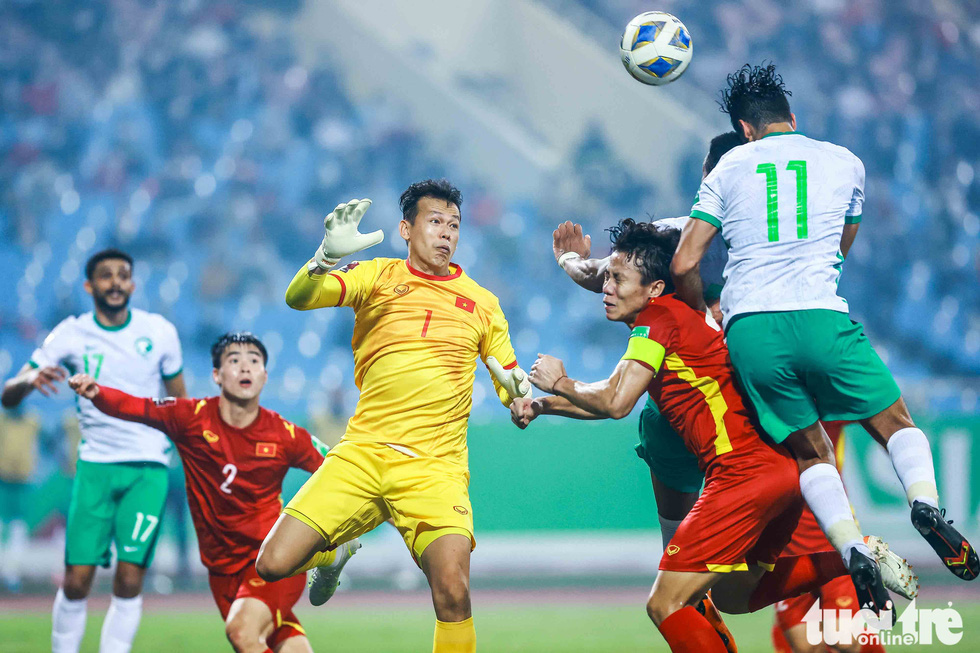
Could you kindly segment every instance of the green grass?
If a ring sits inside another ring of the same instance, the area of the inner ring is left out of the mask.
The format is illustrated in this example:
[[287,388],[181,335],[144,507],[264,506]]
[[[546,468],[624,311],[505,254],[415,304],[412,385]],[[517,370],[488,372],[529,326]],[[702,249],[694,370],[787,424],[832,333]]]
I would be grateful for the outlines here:
[[[666,645],[644,615],[642,606],[518,605],[507,607],[500,605],[477,610],[476,620],[480,653],[559,653],[622,653],[626,651],[667,651]],[[376,609],[311,610],[302,608],[299,613],[315,651],[363,653],[375,651],[385,653],[431,651],[433,620],[429,606],[386,608],[382,599]],[[222,625],[215,610],[191,608],[188,612],[168,611],[146,611],[133,650],[140,653],[187,653],[231,650],[224,638]],[[50,649],[50,615],[34,613],[8,614],[0,616],[0,648],[6,653],[33,653]],[[769,636],[773,613],[768,610],[755,614],[727,618],[742,653],[772,652]],[[957,604],[963,618],[965,636],[957,646],[949,647],[936,643],[930,646],[894,646],[889,650],[913,653],[919,651],[975,651],[980,621],[980,604]],[[90,615],[82,652],[96,651],[103,614],[93,611]]]

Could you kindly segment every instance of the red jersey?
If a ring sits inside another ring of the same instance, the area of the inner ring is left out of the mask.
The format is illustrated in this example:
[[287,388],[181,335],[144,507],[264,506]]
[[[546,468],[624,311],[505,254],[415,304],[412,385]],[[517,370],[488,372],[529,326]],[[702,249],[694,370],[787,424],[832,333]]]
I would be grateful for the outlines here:
[[701,312],[694,310],[670,293],[653,299],[637,318],[630,336],[630,344],[623,358],[637,361],[654,371],[656,375],[648,387],[648,393],[690,451],[697,456],[702,470],[707,472],[718,457],[734,450],[748,451],[762,446],[768,448],[752,424],[749,411],[736,388],[722,331]]
[[247,427],[240,429],[226,424],[219,414],[217,397],[202,399],[151,399],[134,397],[118,390],[102,386],[92,403],[107,415],[145,424],[162,431],[174,442],[184,465],[188,502],[199,542],[201,560],[210,573],[234,574],[256,559],[261,544],[280,514],[282,482],[289,467],[297,467],[313,473],[325,459],[309,432],[287,421],[274,412],[260,407],[258,418]]

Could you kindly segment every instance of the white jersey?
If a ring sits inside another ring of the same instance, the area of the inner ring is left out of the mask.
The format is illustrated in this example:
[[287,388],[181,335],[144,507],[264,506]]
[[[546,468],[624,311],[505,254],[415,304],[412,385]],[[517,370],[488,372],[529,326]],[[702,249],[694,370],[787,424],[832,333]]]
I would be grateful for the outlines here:
[[733,317],[744,313],[822,309],[848,313],[846,301],[836,294],[843,258],[839,248],[844,224],[860,222],[863,204],[865,172],[862,162],[846,148],[809,138],[796,132],[772,134],[727,152],[702,183],[690,217],[707,221],[719,228],[730,251],[721,303],[726,328]]
[[[106,327],[97,322],[93,312],[67,318],[57,325],[31,357],[30,364],[36,367],[63,365],[72,374],[85,372],[102,384],[139,397],[160,397],[162,380],[176,376],[182,370],[182,355],[176,328],[162,316],[137,309],[131,309],[127,322],[119,327]],[[171,444],[162,432],[144,425],[107,416],[86,399],[76,396],[82,437],[79,449],[79,459],[91,462],[125,462],[148,461],[168,464]]]
[[[704,294],[706,298],[710,297],[717,298],[724,288],[724,270],[728,260],[728,250],[720,236],[715,236],[700,263],[700,274],[702,281]],[[665,218],[656,220],[652,223],[659,228],[672,228],[682,231],[686,224],[692,218],[685,216],[672,218]]]

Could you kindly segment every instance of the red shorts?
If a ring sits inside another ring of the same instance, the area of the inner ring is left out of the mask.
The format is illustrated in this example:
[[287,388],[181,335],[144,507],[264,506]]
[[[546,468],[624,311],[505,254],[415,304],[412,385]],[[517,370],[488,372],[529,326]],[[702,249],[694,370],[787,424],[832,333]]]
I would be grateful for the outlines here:
[[849,576],[840,576],[823,585],[818,592],[807,593],[793,598],[777,602],[775,608],[776,624],[783,632],[803,623],[803,618],[819,597],[822,609],[826,610],[835,609],[848,609],[856,612],[859,607],[855,589]]
[[783,556],[798,556],[812,553],[835,550],[819,526],[813,514],[808,507],[805,507],[800,518],[798,525],[789,542],[781,554]]
[[804,503],[799,486],[798,464],[785,453],[761,441],[749,451],[735,451],[718,457],[708,471],[704,491],[678,529],[664,553],[660,563],[660,570],[691,572],[726,572],[748,570],[750,563],[771,569],[780,553],[786,546],[796,528]]
[[254,562],[250,563],[238,573],[229,575],[209,574],[209,584],[215,601],[223,619],[227,619],[228,614],[234,601],[240,598],[255,598],[266,604],[270,610],[274,621],[274,630],[267,640],[267,644],[271,649],[288,638],[306,634],[292,610],[301,596],[306,584],[306,574],[301,574],[271,583],[265,581],[257,575]]

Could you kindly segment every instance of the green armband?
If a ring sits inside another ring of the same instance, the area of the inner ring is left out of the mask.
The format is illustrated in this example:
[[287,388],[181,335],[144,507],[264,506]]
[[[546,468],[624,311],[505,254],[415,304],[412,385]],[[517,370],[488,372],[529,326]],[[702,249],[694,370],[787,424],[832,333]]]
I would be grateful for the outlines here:
[[645,364],[655,371],[659,371],[665,357],[665,348],[659,343],[649,338],[649,326],[638,326],[633,329],[629,341],[626,352],[623,356],[622,360],[636,360]]

